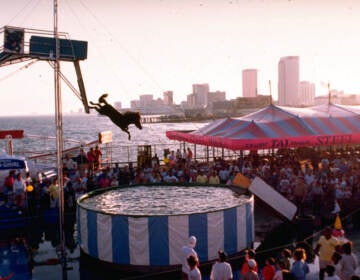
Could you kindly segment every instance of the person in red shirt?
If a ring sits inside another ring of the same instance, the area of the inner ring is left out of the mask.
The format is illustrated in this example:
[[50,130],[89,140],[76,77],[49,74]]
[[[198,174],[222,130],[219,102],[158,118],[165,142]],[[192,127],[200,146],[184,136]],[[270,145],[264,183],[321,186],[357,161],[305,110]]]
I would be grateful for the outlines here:
[[[249,271],[248,261],[252,259],[253,260],[255,260],[255,256],[256,254],[254,250],[252,249],[248,249],[250,250],[245,250],[245,253],[244,262],[241,269],[241,274],[242,276]],[[255,261],[256,266],[252,269],[253,271],[258,272],[258,267],[256,262]]]
[[101,159],[102,153],[98,145],[96,145],[95,148],[94,152],[95,156],[94,165],[95,170],[97,170],[97,169],[101,168]]
[[15,170],[10,170],[8,176],[6,176],[2,190],[0,193],[0,197],[3,196],[6,201],[7,199],[8,193],[11,193],[13,191],[13,187],[15,179]]
[[266,258],[265,265],[262,270],[262,279],[265,280],[272,280],[275,274],[275,259],[272,257]]
[[94,167],[96,155],[93,147],[91,147],[89,151],[88,151],[86,156],[89,164],[89,170],[92,171],[94,170]]
[[192,162],[193,154],[192,150],[188,147],[187,150],[187,159],[186,157],[187,165],[188,165]]

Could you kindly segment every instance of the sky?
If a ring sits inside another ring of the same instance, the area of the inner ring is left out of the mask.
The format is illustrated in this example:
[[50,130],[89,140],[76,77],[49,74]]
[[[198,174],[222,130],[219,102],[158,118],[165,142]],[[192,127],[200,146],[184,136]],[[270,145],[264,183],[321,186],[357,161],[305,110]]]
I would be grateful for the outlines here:
[[[58,0],[58,24],[60,32],[66,32],[72,40],[83,40],[88,42],[88,57],[80,63],[88,99],[95,102],[102,93],[109,93],[108,101],[112,103],[120,101],[124,107],[130,107],[130,100],[139,99],[139,95],[152,94],[155,98],[163,98],[163,91],[174,91],[174,101],[178,104],[191,93],[193,84],[208,83],[211,91],[225,91],[227,100],[242,96],[242,71],[249,68],[258,70],[258,90],[260,94],[270,95],[277,99],[277,85],[278,63],[281,57],[295,55],[300,57],[300,79],[315,83],[317,96],[327,94],[327,83],[333,89],[342,90],[346,93],[360,94],[360,54],[360,37],[357,30],[360,25],[360,1],[338,0],[181,0]],[[41,61],[26,67],[28,63],[20,63],[0,68],[0,116],[42,114],[55,114],[54,89],[54,72],[47,62]],[[52,31],[54,27],[54,0],[0,0],[0,27],[11,26]],[[80,110],[82,103],[63,81],[61,87],[62,111],[66,113]],[[61,72],[77,88],[76,75],[72,62],[61,62]],[[1,47],[4,40],[0,37]]]

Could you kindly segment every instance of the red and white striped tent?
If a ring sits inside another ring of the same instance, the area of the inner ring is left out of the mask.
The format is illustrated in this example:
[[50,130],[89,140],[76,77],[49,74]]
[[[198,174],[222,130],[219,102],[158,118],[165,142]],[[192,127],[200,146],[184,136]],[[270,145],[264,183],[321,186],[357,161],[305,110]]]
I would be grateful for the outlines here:
[[208,146],[226,148],[232,150],[246,150],[273,149],[297,147],[322,146],[337,145],[360,144],[360,107],[356,106],[347,106],[331,104],[322,105],[305,108],[300,108],[282,107],[271,105],[258,111],[239,118],[229,118],[219,119],[209,123],[200,129],[191,132],[171,131],[167,131],[166,135],[169,139]]

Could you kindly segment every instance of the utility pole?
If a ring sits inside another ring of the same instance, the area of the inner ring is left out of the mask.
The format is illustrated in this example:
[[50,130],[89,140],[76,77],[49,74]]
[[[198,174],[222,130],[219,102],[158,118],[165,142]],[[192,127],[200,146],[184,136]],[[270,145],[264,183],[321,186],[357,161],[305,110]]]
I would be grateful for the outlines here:
[[55,101],[55,110],[56,132],[57,165],[57,172],[59,188],[59,217],[60,251],[61,253],[60,260],[62,267],[62,276],[63,280],[67,280],[67,272],[66,253],[64,233],[63,226],[64,228],[64,187],[63,168],[63,164],[62,160],[63,156],[63,145],[62,122],[62,100],[61,96],[60,63],[60,43],[58,31],[58,1],[54,0],[54,26],[55,48],[54,73]]

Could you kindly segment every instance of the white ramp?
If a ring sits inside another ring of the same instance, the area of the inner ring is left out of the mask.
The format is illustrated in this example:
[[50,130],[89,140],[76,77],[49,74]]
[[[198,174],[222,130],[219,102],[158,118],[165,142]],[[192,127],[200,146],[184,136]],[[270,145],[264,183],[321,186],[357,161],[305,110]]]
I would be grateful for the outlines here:
[[249,189],[252,193],[263,201],[283,216],[287,218],[288,220],[292,220],[297,211],[297,207],[293,203],[283,196],[260,178],[256,177],[251,183]]

